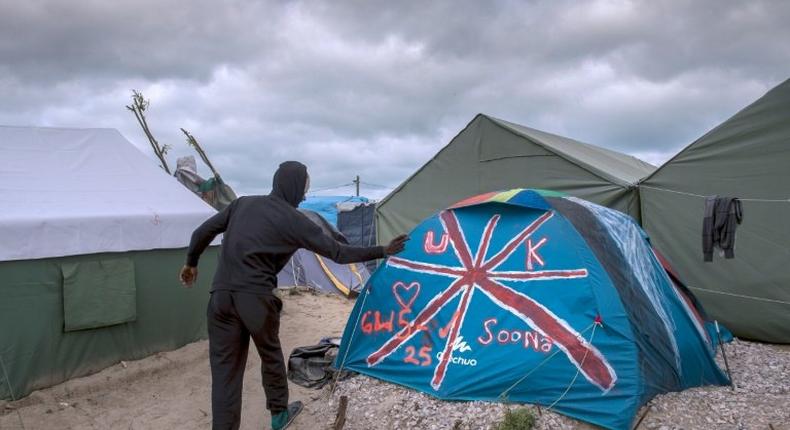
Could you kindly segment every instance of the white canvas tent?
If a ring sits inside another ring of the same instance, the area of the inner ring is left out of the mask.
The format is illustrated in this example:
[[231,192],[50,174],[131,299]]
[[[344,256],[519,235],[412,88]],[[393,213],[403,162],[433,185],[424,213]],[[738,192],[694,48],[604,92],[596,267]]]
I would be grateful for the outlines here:
[[202,261],[198,285],[192,290],[183,289],[177,279],[193,229],[216,212],[168,175],[114,129],[73,129],[0,126],[0,317],[0,363],[4,371],[0,376],[0,399],[17,399],[34,390],[97,371],[121,360],[138,359],[160,351],[174,349],[206,336],[205,313],[208,286],[216,263],[216,248],[208,249]]
[[0,261],[31,259],[98,253],[185,247],[193,229],[214,213],[210,206],[196,198],[171,178],[115,129],[81,129],[14,127],[1,126],[0,131],[0,208]]

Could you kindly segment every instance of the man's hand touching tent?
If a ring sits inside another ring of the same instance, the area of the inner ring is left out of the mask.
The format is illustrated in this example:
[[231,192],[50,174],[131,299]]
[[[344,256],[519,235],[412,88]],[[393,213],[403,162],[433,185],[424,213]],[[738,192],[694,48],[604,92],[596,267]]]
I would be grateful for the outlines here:
[[391,240],[389,244],[385,248],[385,252],[387,256],[395,255],[403,251],[406,243],[409,239],[408,235],[402,234]]

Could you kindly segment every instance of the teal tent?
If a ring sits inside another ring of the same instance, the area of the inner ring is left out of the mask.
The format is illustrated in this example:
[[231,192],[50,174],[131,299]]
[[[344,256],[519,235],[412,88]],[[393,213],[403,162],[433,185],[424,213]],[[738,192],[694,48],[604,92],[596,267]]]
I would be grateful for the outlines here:
[[624,213],[554,192],[518,189],[472,197],[429,217],[412,230],[404,252],[388,258],[369,280],[348,321],[335,365],[405,386],[445,399],[533,403],[609,429],[630,429],[639,408],[658,394],[705,385],[723,385],[729,381],[713,359],[717,338],[693,296],[679,283],[671,278],[640,227]]

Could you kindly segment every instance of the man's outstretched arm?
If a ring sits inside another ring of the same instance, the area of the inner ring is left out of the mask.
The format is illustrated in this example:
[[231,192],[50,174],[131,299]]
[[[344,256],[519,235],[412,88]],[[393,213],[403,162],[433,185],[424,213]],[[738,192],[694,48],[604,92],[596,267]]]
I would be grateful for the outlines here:
[[357,247],[341,243],[323,232],[321,228],[305,217],[294,224],[291,230],[296,246],[307,249],[315,253],[328,258],[340,264],[347,264],[377,259],[396,254],[403,250],[408,239],[407,235],[402,235],[394,239],[387,246]]
[[207,247],[217,236],[226,231],[232,209],[236,205],[233,203],[201,224],[192,234],[187,254],[186,262],[180,273],[179,277],[182,283],[186,286],[191,286],[196,279],[198,273],[197,268],[200,257]]

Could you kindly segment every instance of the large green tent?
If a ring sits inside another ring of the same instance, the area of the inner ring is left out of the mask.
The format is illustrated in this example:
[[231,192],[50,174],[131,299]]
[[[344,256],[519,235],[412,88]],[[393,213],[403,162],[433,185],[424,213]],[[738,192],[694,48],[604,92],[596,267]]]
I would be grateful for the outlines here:
[[457,136],[414,174],[381,201],[377,208],[377,224],[379,241],[383,243],[398,234],[408,231],[426,217],[466,197],[492,191],[519,188],[551,189],[572,195],[628,213],[638,219],[640,207],[635,183],[653,171],[655,167],[631,156],[523,126],[479,113]]
[[[738,336],[779,343],[790,343],[790,221],[790,89],[789,79],[694,142],[661,167],[640,185],[643,225],[656,245],[671,259],[676,269],[712,316],[722,321]],[[703,221],[704,197],[713,195],[742,198],[744,220],[737,230],[734,260],[715,257],[713,262],[703,262],[701,231]]]
[[205,317],[208,285],[216,260],[216,247],[202,259],[200,283],[190,291],[179,286],[177,271],[182,266],[191,231],[215,211],[154,165],[156,164],[112,129],[65,129],[0,126],[0,305],[0,399],[18,399],[36,389],[56,384],[70,378],[88,374],[123,360],[137,359],[160,351],[173,349],[206,336]]

